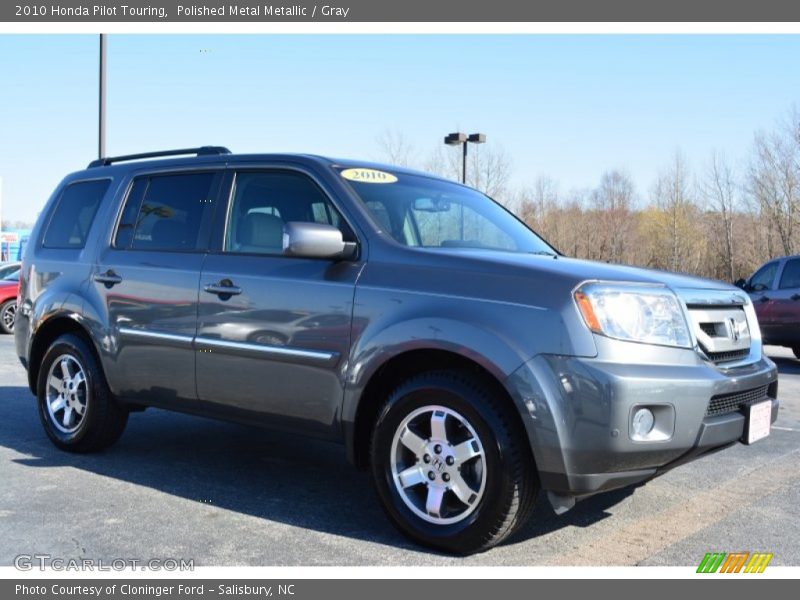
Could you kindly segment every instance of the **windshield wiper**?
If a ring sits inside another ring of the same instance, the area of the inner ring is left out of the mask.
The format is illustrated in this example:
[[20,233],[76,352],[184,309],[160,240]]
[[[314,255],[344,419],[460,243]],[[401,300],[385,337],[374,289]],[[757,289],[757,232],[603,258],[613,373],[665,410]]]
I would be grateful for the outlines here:
[[538,251],[529,252],[529,253],[535,255],[539,255],[550,256],[555,259],[559,258],[557,254],[553,252],[544,250],[540,250]]

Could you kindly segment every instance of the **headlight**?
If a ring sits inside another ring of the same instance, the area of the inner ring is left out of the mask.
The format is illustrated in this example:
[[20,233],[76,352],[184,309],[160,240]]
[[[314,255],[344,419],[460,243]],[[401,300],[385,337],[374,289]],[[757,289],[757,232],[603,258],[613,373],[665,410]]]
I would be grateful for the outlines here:
[[666,288],[653,286],[594,282],[583,285],[575,293],[576,303],[588,327],[596,333],[622,340],[681,347],[691,347],[691,336],[681,307],[676,295]]

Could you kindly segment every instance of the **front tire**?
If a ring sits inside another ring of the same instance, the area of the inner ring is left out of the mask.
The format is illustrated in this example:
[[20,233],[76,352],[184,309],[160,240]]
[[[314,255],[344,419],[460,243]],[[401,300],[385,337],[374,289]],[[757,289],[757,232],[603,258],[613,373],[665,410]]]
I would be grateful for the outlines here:
[[17,306],[16,299],[10,299],[0,305],[0,332],[7,334],[13,334]]
[[52,442],[62,450],[85,453],[101,450],[113,444],[121,435],[127,423],[128,411],[113,398],[97,359],[88,344],[79,336],[69,334],[58,337],[47,350],[40,366],[37,387],[39,415],[45,431]]
[[516,416],[493,387],[482,379],[465,372],[448,370],[424,373],[407,380],[392,393],[378,417],[371,444],[371,463],[374,482],[386,513],[397,528],[414,541],[436,549],[458,554],[468,554],[484,551],[502,542],[526,520],[533,507],[538,490],[538,480],[529,447]]

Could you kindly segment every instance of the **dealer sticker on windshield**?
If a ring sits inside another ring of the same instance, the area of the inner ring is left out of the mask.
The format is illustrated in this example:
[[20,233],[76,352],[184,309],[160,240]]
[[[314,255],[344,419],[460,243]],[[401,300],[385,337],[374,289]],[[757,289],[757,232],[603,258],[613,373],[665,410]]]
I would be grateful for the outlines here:
[[772,401],[765,401],[749,406],[747,410],[747,422],[746,443],[751,444],[758,440],[767,437],[770,432],[772,405]]
[[346,179],[351,181],[364,183],[385,184],[394,183],[398,181],[397,177],[390,173],[378,170],[366,168],[352,168],[341,171],[341,176]]

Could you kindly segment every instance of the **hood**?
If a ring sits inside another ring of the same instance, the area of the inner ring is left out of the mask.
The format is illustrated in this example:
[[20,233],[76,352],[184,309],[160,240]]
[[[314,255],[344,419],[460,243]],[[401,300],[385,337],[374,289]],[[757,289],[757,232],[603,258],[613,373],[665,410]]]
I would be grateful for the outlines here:
[[499,268],[511,268],[515,270],[536,271],[540,274],[550,272],[555,277],[572,279],[576,285],[587,280],[630,282],[648,284],[663,284],[674,290],[683,289],[697,289],[731,291],[739,289],[728,283],[665,271],[586,260],[576,259],[560,256],[556,258],[546,255],[537,255],[495,251],[464,249],[438,249],[433,252],[472,262],[475,267],[483,266],[495,270]]

